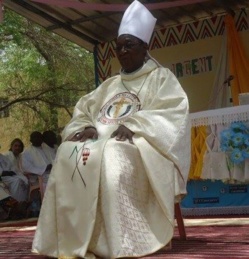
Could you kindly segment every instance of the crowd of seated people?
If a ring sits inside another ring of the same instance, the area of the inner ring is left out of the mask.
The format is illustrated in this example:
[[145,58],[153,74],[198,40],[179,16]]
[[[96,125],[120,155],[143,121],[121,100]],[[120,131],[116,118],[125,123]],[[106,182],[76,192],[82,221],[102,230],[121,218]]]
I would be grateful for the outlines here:
[[27,210],[31,212],[29,216],[38,216],[41,203],[41,193],[38,191],[31,196],[30,194],[31,186],[37,183],[39,175],[42,179],[43,187],[42,193],[44,193],[49,176],[56,153],[57,149],[57,136],[53,131],[49,130],[42,133],[37,131],[32,132],[30,135],[30,146],[24,148],[23,142],[18,138],[16,138],[11,142],[9,151],[0,155],[0,211],[1,215],[0,220],[24,218],[28,216]]

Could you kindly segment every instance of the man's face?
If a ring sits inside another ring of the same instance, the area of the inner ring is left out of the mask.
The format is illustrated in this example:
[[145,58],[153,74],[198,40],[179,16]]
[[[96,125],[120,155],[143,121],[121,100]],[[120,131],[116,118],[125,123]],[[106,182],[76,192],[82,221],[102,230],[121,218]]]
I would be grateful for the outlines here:
[[132,72],[136,70],[142,66],[146,55],[147,49],[147,44],[143,42],[139,39],[133,36],[128,34],[124,34],[124,35],[119,36],[116,42],[116,53],[119,61],[124,71],[128,73]]
[[22,147],[21,143],[17,142],[16,142],[12,145],[11,150],[15,156],[19,155],[22,151]]

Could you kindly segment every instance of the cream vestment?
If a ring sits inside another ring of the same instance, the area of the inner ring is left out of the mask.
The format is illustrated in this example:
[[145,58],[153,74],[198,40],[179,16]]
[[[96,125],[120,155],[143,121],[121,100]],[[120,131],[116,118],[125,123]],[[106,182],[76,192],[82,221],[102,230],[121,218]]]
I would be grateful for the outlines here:
[[[190,156],[190,134],[188,120],[188,101],[185,93],[177,80],[170,70],[161,67],[151,59],[140,69],[130,74],[122,73],[107,80],[93,92],[81,98],[75,107],[74,116],[64,130],[63,135],[64,140],[69,138],[87,126],[95,126],[99,134],[98,141],[88,140],[84,143],[67,141],[63,142],[59,148],[49,180],[43,203],[33,244],[33,252],[61,258],[85,257],[87,252],[102,258],[137,257],[142,256],[155,252],[167,244],[173,236],[174,224],[174,205],[175,199],[186,192],[185,187],[189,168]],[[133,137],[134,145],[127,142],[117,141],[109,136],[117,129],[120,122],[135,133]]]

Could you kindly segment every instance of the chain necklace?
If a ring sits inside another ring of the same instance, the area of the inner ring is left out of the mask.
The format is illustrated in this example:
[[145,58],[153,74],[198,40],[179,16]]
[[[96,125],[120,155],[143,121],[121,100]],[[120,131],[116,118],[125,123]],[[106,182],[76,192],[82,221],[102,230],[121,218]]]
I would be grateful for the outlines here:
[[136,93],[134,94],[125,86],[125,85],[122,79],[121,80],[122,84],[126,90],[130,93],[137,96],[138,99],[139,94],[141,91],[143,87],[148,76],[149,75],[147,75],[144,80],[138,92],[133,91]]

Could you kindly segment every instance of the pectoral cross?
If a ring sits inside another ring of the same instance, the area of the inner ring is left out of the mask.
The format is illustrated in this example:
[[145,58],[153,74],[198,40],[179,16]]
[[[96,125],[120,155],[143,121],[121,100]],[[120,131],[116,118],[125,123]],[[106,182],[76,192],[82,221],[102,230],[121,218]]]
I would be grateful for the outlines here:
[[116,107],[113,117],[114,115],[114,118],[117,118],[119,114],[120,110],[123,106],[125,104],[130,104],[129,102],[125,101],[125,97],[121,97],[121,99],[117,102],[113,103]]

